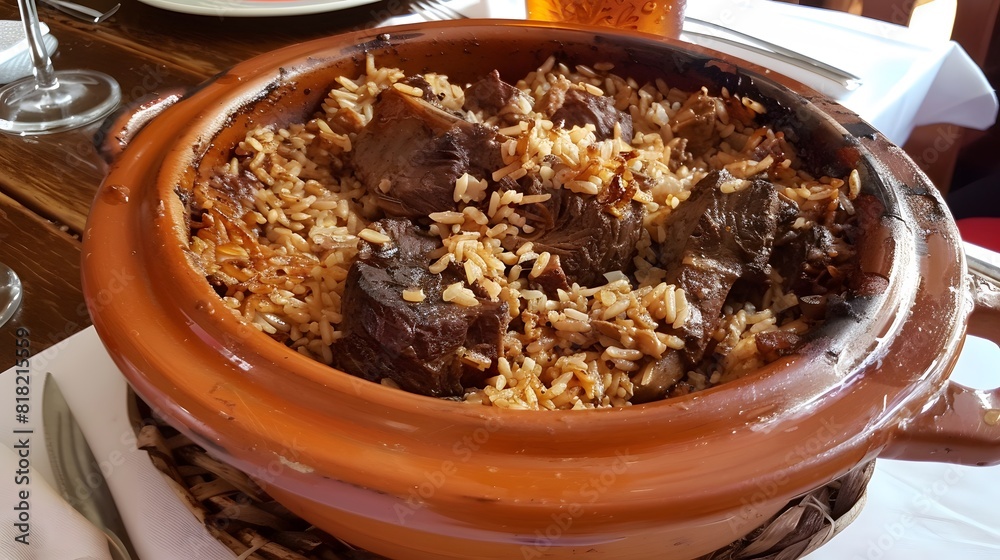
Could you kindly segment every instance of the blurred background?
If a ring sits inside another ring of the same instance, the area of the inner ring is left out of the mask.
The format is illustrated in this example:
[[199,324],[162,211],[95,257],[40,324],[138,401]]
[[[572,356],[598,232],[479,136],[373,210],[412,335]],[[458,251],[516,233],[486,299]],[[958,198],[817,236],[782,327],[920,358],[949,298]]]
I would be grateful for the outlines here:
[[[1000,250],[1000,221],[973,218],[1000,218],[1000,128],[996,125],[983,132],[951,125],[928,125],[917,128],[903,147],[945,195],[951,209],[968,239]],[[1000,45],[997,22],[1000,0],[793,0],[794,3],[848,12],[918,29],[929,38],[950,38],[958,42],[983,70],[995,91],[1000,83]]]

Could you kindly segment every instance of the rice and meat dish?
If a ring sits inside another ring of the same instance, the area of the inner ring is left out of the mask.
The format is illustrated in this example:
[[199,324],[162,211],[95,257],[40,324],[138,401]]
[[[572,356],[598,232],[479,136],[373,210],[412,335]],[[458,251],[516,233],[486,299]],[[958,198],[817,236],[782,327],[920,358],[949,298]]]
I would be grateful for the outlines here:
[[553,60],[515,82],[505,82],[495,71],[470,84],[453,84],[442,74],[406,75],[398,69],[377,67],[370,56],[363,75],[339,78],[313,119],[281,129],[261,128],[251,131],[235,150],[229,163],[195,185],[189,204],[192,258],[229,307],[247,322],[298,352],[357,376],[421,394],[509,408],[556,409],[622,406],[682,395],[737,378],[799,348],[807,332],[823,319],[825,305],[843,296],[853,256],[850,221],[860,186],[857,170],[844,177],[811,176],[783,132],[769,128],[762,104],[726,91],[680,91],[662,80],[644,84],[616,75],[610,64],[570,68]]

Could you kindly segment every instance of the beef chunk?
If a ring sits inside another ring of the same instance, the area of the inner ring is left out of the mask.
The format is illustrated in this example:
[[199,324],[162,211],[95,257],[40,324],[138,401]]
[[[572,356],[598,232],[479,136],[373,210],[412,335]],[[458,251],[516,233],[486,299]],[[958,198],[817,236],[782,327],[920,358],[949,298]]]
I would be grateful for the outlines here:
[[357,134],[363,129],[364,125],[361,117],[357,111],[353,109],[344,107],[335,111],[328,121],[328,123],[333,131],[340,134]]
[[829,269],[837,253],[834,236],[828,228],[820,224],[815,224],[811,227],[800,230],[788,230],[788,234],[782,237],[781,243],[775,248],[774,264],[793,292],[802,295],[823,295],[828,293],[831,287],[834,291],[840,291],[841,286],[830,282]]
[[560,289],[566,291],[570,289],[570,283],[562,266],[559,255],[552,255],[549,261],[538,276],[533,279],[536,284],[550,297],[555,297]]
[[673,134],[686,140],[686,148],[692,155],[697,156],[701,155],[717,144],[718,134],[716,127],[717,108],[715,99],[702,90],[690,96],[684,103],[671,120],[670,125]]
[[772,362],[784,356],[791,354],[797,350],[802,343],[802,337],[792,332],[786,331],[771,331],[759,333],[755,337],[755,341],[758,351],[765,362]]
[[546,115],[555,123],[562,122],[564,127],[583,126],[591,123],[596,127],[595,135],[598,140],[610,139],[614,137],[615,124],[620,124],[622,138],[629,143],[633,136],[633,123],[630,115],[615,108],[613,98],[595,95],[577,87],[573,87],[566,81],[561,81],[554,84],[540,101],[536,111]]
[[[680,330],[685,342],[688,363],[694,364],[701,360],[709,341],[709,334],[720,324],[722,308],[731,289],[738,280],[764,282],[780,217],[785,214],[783,208],[786,203],[779,195],[776,186],[765,180],[750,180],[748,186],[725,171],[716,171],[707,176],[695,186],[689,199],[677,207],[668,218],[669,240],[662,246],[661,265],[667,272],[666,281],[685,290],[690,310],[689,317]],[[725,183],[740,189],[727,195],[720,189]]]
[[415,74],[403,78],[398,82],[418,89],[422,91],[421,99],[439,108],[440,99],[434,92],[429,82],[420,74]]
[[[385,219],[372,226],[388,235],[393,241],[381,246],[365,243],[348,274],[344,289],[341,327],[345,336],[333,345],[335,365],[347,372],[372,381],[389,378],[405,390],[429,396],[441,397],[462,395],[465,387],[478,386],[494,371],[509,317],[506,303],[477,298],[478,305],[471,307],[443,301],[442,292],[450,284],[461,280],[461,275],[451,270],[439,275],[428,272],[429,253],[440,246],[439,239],[425,234],[406,219]],[[425,300],[411,303],[402,298],[403,289],[422,288]],[[492,365],[482,369],[474,364],[486,361]]]
[[358,176],[370,192],[376,195],[379,207],[390,217],[426,218],[428,214],[458,208],[453,196],[456,180],[467,172],[479,179],[491,177],[493,171],[504,166],[500,151],[502,139],[491,127],[468,122],[435,106],[426,100],[403,93],[394,88],[388,88],[380,94],[373,108],[373,118],[357,137],[353,146],[353,164]]
[[675,352],[670,352],[654,362],[648,370],[643,370],[633,376],[632,381],[634,385],[634,390],[631,402],[635,404],[650,402],[663,399],[674,386],[682,379],[686,372],[679,353]]
[[496,117],[505,124],[511,125],[523,120],[525,116],[521,109],[521,104],[529,99],[526,95],[515,87],[501,80],[498,71],[494,70],[487,77],[472,84],[465,91],[464,109],[482,114],[484,118]]
[[[635,186],[623,187],[620,175],[609,186],[596,196],[579,194],[565,189],[550,190],[551,197],[547,202],[534,205],[530,210],[529,220],[535,232],[515,238],[516,245],[531,241],[535,252],[549,252],[562,270],[561,276],[553,271],[553,277],[540,279],[541,286],[552,296],[552,287],[562,287],[559,282],[565,283],[565,287],[574,282],[584,286],[604,284],[603,275],[607,272],[627,269],[635,254],[635,247],[642,233],[642,225],[645,212],[643,205],[632,200]],[[536,193],[536,187],[530,187],[528,193]],[[548,269],[553,266],[551,260]]]

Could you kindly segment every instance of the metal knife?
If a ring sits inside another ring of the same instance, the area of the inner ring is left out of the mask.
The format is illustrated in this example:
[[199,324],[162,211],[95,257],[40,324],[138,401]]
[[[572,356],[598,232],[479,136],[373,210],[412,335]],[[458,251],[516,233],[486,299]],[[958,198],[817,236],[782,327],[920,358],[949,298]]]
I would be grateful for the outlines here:
[[813,58],[762,39],[712,22],[686,16],[684,20],[718,31],[730,34],[741,39],[737,40],[714,34],[708,34],[689,29],[684,29],[683,33],[696,37],[714,40],[781,61],[818,74],[840,84],[849,91],[855,90],[862,85],[862,79],[858,76]]
[[85,438],[52,374],[45,372],[42,406],[42,417],[47,450],[56,481],[56,488],[65,500],[87,519],[103,531],[107,536],[113,557],[125,560],[138,559],[99,464]]
[[41,0],[46,4],[50,5],[63,12],[85,21],[95,24],[101,23],[109,18],[117,12],[121,6],[118,2],[104,11],[99,10],[67,0]]

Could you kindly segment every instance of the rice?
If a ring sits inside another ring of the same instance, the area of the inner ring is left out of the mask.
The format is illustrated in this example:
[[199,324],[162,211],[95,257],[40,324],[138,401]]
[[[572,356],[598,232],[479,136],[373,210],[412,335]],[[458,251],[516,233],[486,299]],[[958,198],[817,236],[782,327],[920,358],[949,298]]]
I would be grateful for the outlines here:
[[[633,117],[634,138],[621,138],[620,126],[611,140],[597,141],[593,125],[564,130],[526,106],[518,108],[531,118],[499,130],[512,138],[502,148],[504,167],[492,171],[492,181],[537,173],[547,188],[563,188],[589,196],[597,194],[618,174],[641,173],[650,178],[651,188],[638,190],[632,199],[645,205],[646,217],[632,276],[612,272],[603,286],[572,286],[552,299],[530,285],[555,257],[526,243],[513,252],[504,248],[503,239],[531,231],[523,212],[552,195],[526,195],[512,190],[488,192],[488,181],[467,174],[456,180],[453,196],[463,210],[431,213],[432,229],[443,245],[427,268],[435,274],[456,263],[465,274],[444,290],[443,300],[466,306],[477,306],[476,290],[507,304],[516,329],[506,333],[497,363],[471,352],[460,356],[466,366],[497,370],[484,387],[468,389],[465,402],[519,409],[569,409],[628,406],[634,391],[632,375],[649,378],[656,360],[686,345],[676,332],[692,314],[685,291],[664,282],[665,272],[656,266],[655,245],[668,239],[667,217],[690,196],[691,188],[712,170],[727,168],[735,178],[720,188],[735,193],[749,185],[748,177],[764,175],[800,208],[794,228],[830,222],[837,211],[851,212],[862,183],[856,169],[845,178],[814,177],[802,169],[793,148],[782,134],[758,122],[767,110],[759,101],[722,92],[716,97],[718,144],[700,157],[679,162],[683,145],[669,123],[695,116],[682,106],[694,93],[675,89],[662,79],[646,85],[611,73],[613,66],[605,63],[569,68],[553,58],[515,84],[535,104],[558,81],[568,81],[597,95],[606,95]],[[191,254],[231,310],[247,323],[306,356],[331,365],[333,358],[330,346],[340,338],[341,296],[350,266],[362,243],[385,244],[392,239],[368,225],[382,217],[372,196],[346,166],[356,129],[370,120],[376,95],[389,86],[418,98],[424,91],[399,82],[407,76],[399,69],[379,67],[370,56],[361,75],[338,77],[314,119],[280,129],[252,129],[217,173],[223,182],[252,176],[261,186],[241,195],[207,180],[194,185]],[[771,288],[762,301],[728,301],[722,325],[711,334],[714,346],[703,364],[688,371],[671,394],[684,394],[743,376],[764,364],[755,342],[758,334],[785,329],[800,333],[811,325],[800,313],[796,295]],[[462,112],[463,90],[441,75],[424,75],[445,108]],[[404,301],[421,302],[427,297],[418,286],[402,290]],[[469,115],[471,121],[484,121],[481,115]],[[392,188],[387,179],[379,189]]]

